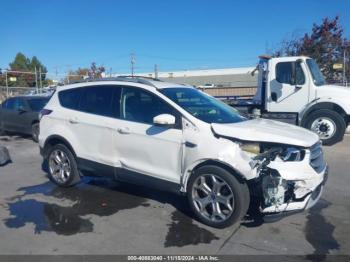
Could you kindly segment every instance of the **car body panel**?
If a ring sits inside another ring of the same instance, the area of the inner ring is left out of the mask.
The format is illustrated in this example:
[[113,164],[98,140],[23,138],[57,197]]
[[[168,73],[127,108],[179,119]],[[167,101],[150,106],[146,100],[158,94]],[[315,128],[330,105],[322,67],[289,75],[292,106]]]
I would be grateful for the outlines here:
[[[242,150],[241,144],[247,142],[273,143],[279,145],[289,145],[304,148],[308,152],[309,148],[319,141],[317,135],[305,129],[282,123],[264,119],[245,121],[233,124],[212,124],[204,122],[196,118],[157,90],[163,88],[185,87],[175,84],[155,81],[151,81],[152,85],[148,85],[132,82],[104,81],[102,85],[129,86],[144,89],[156,95],[168,103],[178,111],[182,120],[182,128],[154,126],[155,125],[129,121],[112,117],[105,117],[67,109],[61,106],[58,97],[59,91],[73,88],[97,85],[96,82],[76,84],[67,86],[59,87],[45,108],[53,111],[52,113],[43,117],[40,122],[39,146],[43,149],[51,135],[57,135],[65,138],[73,149],[81,164],[86,160],[113,167],[116,172],[115,176],[126,177],[123,173],[118,173],[119,169],[133,171],[132,174],[141,173],[148,177],[177,184],[182,192],[187,192],[187,183],[195,168],[202,163],[209,161],[223,164],[246,181],[256,179],[261,175],[257,167],[253,167],[251,163],[255,155]],[[322,183],[326,172],[317,173],[310,165],[307,152],[305,158],[299,162],[290,162],[279,159],[272,160],[268,167],[277,170],[285,181],[301,181],[298,188],[305,188],[297,192],[300,196],[312,192]],[[310,202],[306,201],[304,208]],[[297,203],[296,208],[301,207]]]

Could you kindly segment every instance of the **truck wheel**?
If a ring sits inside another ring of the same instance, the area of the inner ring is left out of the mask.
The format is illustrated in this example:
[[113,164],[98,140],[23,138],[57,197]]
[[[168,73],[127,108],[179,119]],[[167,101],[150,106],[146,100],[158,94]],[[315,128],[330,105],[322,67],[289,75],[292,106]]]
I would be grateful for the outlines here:
[[32,126],[32,138],[34,142],[38,142],[39,138],[39,123],[34,123]]
[[305,121],[305,128],[309,129],[318,134],[324,145],[332,145],[342,140],[346,129],[346,124],[344,118],[338,113],[334,111],[327,109],[320,109],[309,114]]
[[57,144],[49,149],[47,163],[48,161],[48,168],[50,180],[56,184],[63,187],[69,187],[79,182],[80,178],[79,173],[74,155],[72,153],[65,145],[61,144]]
[[223,228],[231,225],[241,220],[248,210],[250,200],[248,186],[243,182],[239,182],[235,177],[235,176],[226,170],[217,166],[210,165],[201,167],[189,178],[187,194],[190,206],[197,218],[203,223],[212,227]]

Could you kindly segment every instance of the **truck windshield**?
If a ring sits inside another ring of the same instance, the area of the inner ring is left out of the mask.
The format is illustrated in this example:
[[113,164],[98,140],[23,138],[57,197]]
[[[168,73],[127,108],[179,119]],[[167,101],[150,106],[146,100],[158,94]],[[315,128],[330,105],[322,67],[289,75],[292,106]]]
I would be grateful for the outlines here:
[[314,84],[317,86],[325,85],[326,83],[325,79],[316,62],[312,59],[307,59],[306,62],[311,72],[313,79]]
[[240,122],[246,119],[238,113],[238,111],[222,102],[198,90],[193,88],[166,88],[159,91],[166,96],[184,109],[195,117],[205,122],[210,123],[235,123]]

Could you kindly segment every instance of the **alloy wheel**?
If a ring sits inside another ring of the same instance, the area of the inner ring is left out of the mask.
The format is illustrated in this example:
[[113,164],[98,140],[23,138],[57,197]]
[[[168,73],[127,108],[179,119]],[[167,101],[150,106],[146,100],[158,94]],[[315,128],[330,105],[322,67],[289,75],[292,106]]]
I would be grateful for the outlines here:
[[71,173],[71,164],[69,159],[65,152],[61,150],[55,149],[57,150],[52,151],[49,157],[49,167],[50,173],[55,180],[59,183],[62,184],[66,182],[67,182],[70,177]]
[[231,188],[228,183],[218,176],[213,174],[205,174],[198,177],[194,182],[192,190],[192,199],[195,207],[200,214],[205,218],[210,220],[214,222],[221,222],[227,220],[232,214],[234,210],[234,195]]

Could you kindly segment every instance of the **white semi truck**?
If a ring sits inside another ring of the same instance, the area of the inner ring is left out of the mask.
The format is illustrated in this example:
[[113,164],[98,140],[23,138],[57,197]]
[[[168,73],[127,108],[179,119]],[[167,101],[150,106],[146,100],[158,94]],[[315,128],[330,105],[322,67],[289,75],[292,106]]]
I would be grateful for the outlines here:
[[256,118],[264,118],[273,119],[301,126],[316,132],[325,145],[332,145],[342,140],[346,129],[350,121],[350,88],[327,84],[315,60],[305,56],[291,57],[277,57],[261,56],[257,67],[253,72],[258,70],[258,86],[256,94],[252,100],[243,99],[239,100],[231,101],[231,105],[240,111]]

